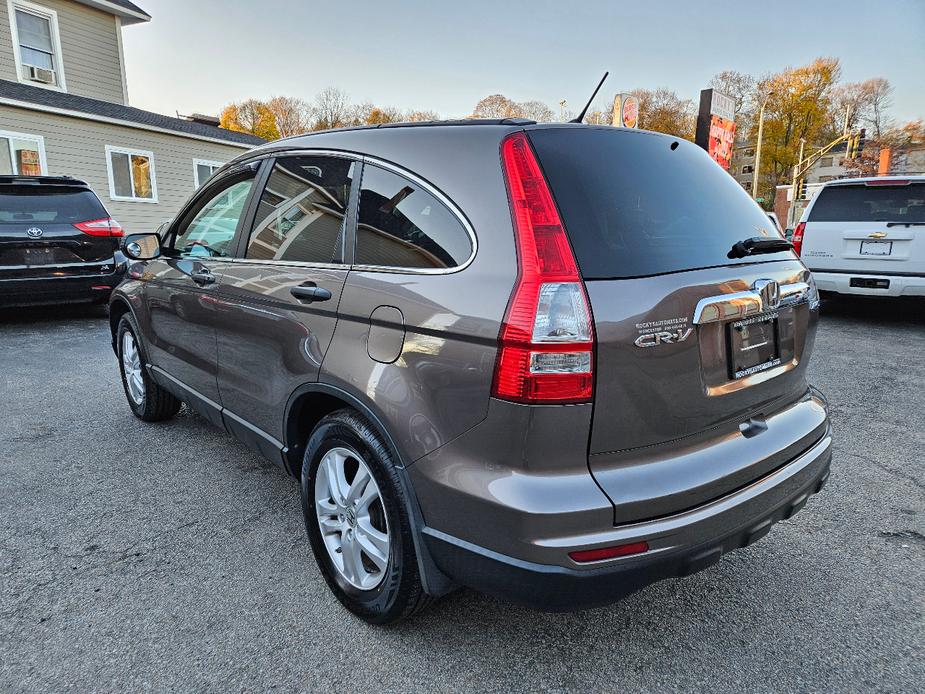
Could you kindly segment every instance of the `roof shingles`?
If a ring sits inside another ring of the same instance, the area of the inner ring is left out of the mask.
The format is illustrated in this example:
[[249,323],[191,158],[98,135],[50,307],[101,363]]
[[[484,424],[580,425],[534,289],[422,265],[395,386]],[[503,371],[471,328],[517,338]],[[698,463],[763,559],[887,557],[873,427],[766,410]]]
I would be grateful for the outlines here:
[[176,132],[179,135],[189,135],[223,140],[233,143],[254,146],[262,144],[266,141],[256,136],[150,112],[124,105],[56,91],[0,79],[0,99],[8,99],[46,107],[79,112],[94,116],[98,116]]

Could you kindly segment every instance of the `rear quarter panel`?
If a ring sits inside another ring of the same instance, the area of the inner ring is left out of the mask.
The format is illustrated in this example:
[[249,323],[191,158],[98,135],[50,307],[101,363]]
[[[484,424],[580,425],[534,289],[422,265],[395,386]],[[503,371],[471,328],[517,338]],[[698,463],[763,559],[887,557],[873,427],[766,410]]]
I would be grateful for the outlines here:
[[[394,439],[406,465],[449,442],[486,418],[497,349],[497,338],[516,275],[516,255],[511,218],[500,162],[499,148],[502,137],[516,128],[473,128],[462,126],[388,132],[357,131],[343,141],[356,151],[393,164],[422,179],[451,201],[468,221],[477,238],[477,249],[468,267],[443,274],[354,270],[349,273],[338,310],[339,321],[322,369],[321,380],[359,396],[381,420]],[[385,343],[402,345],[394,362],[380,356],[369,342],[371,328]],[[335,148],[340,142],[334,132],[323,144]],[[399,310],[377,310],[381,307],[392,307]]]

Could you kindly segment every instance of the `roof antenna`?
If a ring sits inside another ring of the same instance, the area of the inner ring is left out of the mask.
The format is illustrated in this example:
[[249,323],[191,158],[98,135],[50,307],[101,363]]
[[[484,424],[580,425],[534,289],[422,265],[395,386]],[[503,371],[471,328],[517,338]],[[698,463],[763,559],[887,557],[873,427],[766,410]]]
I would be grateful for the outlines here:
[[595,97],[609,74],[609,72],[605,72],[602,78],[585,106],[577,117],[569,122],[572,123],[582,123],[583,120]]

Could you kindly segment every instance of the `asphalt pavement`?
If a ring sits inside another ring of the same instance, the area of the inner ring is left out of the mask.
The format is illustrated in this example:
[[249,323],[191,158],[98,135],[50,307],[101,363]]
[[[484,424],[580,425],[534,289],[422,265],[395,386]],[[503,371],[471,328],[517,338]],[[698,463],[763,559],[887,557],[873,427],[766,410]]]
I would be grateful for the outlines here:
[[134,419],[125,403],[104,312],[99,309],[30,309],[0,314],[0,691],[243,691],[407,692],[420,691],[779,691],[796,692],[923,691],[925,682],[925,302],[849,301],[826,305],[810,369],[812,382],[829,397],[837,439],[830,482],[797,516],[778,525],[766,538],[692,577],[659,583],[613,606],[571,614],[541,614],[463,589],[406,623],[386,629],[367,626],[346,612],[330,593],[315,565],[304,533],[296,481],[186,409],[171,422],[153,425]]

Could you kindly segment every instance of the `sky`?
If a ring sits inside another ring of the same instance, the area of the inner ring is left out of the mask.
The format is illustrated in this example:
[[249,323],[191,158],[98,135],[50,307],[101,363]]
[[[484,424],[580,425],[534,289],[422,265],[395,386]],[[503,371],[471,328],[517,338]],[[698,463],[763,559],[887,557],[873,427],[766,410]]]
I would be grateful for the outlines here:
[[516,0],[450,2],[439,0],[333,0],[329,2],[282,0],[134,0],[154,18],[148,23],[125,27],[123,37],[131,105],[166,114],[197,112],[216,115],[228,102],[281,95],[309,99],[326,86],[340,87],[355,103],[367,101],[404,110],[427,109],[449,118],[467,116],[480,98],[498,92],[516,101],[541,100],[557,110],[562,98],[574,112],[582,107],[605,69],[611,73],[598,104],[620,91],[665,86],[694,101],[715,73],[728,68],[757,75],[807,63],[817,56],[839,57],[845,82],[884,76],[894,85],[892,117],[900,121],[925,117],[925,0],[823,1],[770,0],[765,2],[711,0],[672,2],[655,0],[631,2]]

